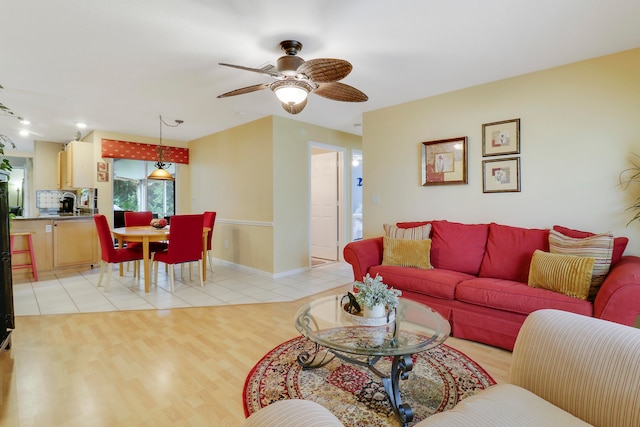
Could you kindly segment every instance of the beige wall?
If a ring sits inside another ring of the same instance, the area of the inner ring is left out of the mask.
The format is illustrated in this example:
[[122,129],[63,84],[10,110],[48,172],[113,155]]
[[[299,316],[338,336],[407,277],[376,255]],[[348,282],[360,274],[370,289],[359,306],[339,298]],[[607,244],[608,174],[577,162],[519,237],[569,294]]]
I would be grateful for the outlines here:
[[[624,192],[618,184],[620,171],[630,166],[630,152],[640,153],[640,48],[630,51],[525,75],[366,113],[363,121],[364,237],[382,235],[382,223],[411,220],[442,219],[471,223],[493,221],[510,225],[528,227],[550,227],[556,224],[596,232],[611,232],[631,238],[625,254],[640,254],[640,223],[627,224],[633,213],[625,210],[640,193],[640,187]],[[482,186],[482,123],[521,118],[521,193],[484,194]],[[460,136],[468,136],[468,185],[421,186],[421,142]],[[380,204],[372,203],[374,196],[379,196]]]
[[273,272],[273,155],[272,122],[271,118],[264,118],[259,120],[198,139],[190,143],[191,207],[194,212],[213,211],[217,212],[213,242],[213,253],[216,258],[262,271]]
[[214,256],[221,260],[277,275],[309,267],[310,212],[309,143],[314,142],[343,147],[360,148],[360,137],[285,118],[271,116],[190,142],[192,195],[191,206],[193,211],[213,210],[217,212],[213,244]]
[[[274,225],[276,231],[274,235],[274,268],[276,272],[290,271],[308,266],[310,257],[310,217],[311,213],[310,180],[310,159],[311,153],[310,142],[319,143],[347,149],[345,157],[350,165],[351,149],[361,149],[361,136],[354,135],[281,117],[274,117]],[[346,184],[344,198],[346,206],[350,207],[351,186]],[[351,236],[350,221],[342,221],[348,228],[343,234]],[[347,184],[350,179],[346,176]]]

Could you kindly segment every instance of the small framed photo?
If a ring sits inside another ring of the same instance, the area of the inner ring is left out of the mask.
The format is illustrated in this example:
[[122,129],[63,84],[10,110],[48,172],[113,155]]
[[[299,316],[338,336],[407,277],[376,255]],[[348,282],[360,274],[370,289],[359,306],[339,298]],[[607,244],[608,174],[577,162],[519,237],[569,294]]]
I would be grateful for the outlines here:
[[97,181],[100,182],[108,182],[108,176],[109,178],[108,172],[97,172]]
[[483,156],[493,156],[511,154],[520,154],[520,119],[513,119],[511,120],[482,124],[483,132],[483,138],[482,142]]
[[109,164],[106,162],[97,162],[97,171],[100,172],[107,172],[108,174],[109,168]]
[[513,157],[511,158],[504,158],[492,160],[485,160],[482,162],[483,170],[483,193],[514,192],[520,192],[521,188],[520,183],[520,157]]
[[459,137],[450,139],[422,142],[422,186],[456,184],[467,184],[467,137]]

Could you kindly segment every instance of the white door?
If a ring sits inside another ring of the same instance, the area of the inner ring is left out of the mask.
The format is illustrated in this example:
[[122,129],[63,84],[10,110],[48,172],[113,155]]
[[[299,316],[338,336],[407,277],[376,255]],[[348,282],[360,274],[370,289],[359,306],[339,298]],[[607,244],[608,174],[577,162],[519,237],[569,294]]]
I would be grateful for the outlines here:
[[338,260],[338,152],[329,153],[317,154],[312,155],[311,182],[311,230],[312,238],[311,257],[333,260]]

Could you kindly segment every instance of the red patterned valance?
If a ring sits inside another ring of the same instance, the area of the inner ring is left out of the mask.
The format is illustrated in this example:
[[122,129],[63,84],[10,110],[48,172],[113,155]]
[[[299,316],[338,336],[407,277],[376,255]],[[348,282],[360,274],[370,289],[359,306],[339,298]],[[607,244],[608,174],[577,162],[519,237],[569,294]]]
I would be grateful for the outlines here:
[[[101,152],[103,158],[119,158],[152,161],[157,161],[158,157],[157,152],[157,145],[148,144],[106,139],[102,139]],[[164,151],[164,161],[170,163],[176,163],[189,164],[189,152],[188,148],[170,147],[163,145]]]

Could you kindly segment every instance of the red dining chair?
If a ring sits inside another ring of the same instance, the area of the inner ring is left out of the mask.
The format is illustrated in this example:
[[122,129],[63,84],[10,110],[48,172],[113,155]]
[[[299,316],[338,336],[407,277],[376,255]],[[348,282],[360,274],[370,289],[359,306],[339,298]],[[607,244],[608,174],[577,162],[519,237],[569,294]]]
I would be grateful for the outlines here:
[[[150,226],[151,221],[153,218],[153,213],[150,211],[141,211],[137,212],[131,211],[124,211],[124,222],[126,227],[135,226]],[[167,249],[167,243],[163,242],[149,242],[149,249],[150,253],[161,251]],[[126,242],[127,247],[131,249],[142,250],[142,242]],[[137,262],[134,267],[134,274],[140,274],[139,262]]]
[[210,228],[207,237],[207,252],[208,264],[211,271],[213,271],[212,264],[211,250],[212,248],[212,236],[217,212],[205,211],[203,215],[204,215],[204,226]]
[[194,215],[172,215],[170,228],[169,243],[167,250],[154,253],[152,257],[154,266],[155,282],[157,287],[158,273],[158,269],[157,262],[163,262],[170,265],[170,282],[171,292],[174,293],[174,265],[198,261],[198,269],[200,280],[200,286],[203,287],[202,257],[203,249],[203,233],[204,215],[200,214]]
[[100,287],[102,282],[105,265],[107,269],[107,280],[105,286],[105,291],[108,291],[113,269],[111,265],[129,261],[138,261],[144,258],[141,250],[126,248],[120,248],[116,249],[113,244],[113,240],[106,217],[100,214],[95,214],[94,219],[99,239],[101,251],[100,272],[99,280],[97,286]]

